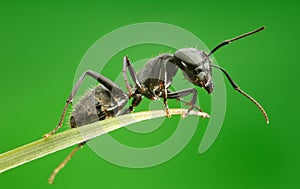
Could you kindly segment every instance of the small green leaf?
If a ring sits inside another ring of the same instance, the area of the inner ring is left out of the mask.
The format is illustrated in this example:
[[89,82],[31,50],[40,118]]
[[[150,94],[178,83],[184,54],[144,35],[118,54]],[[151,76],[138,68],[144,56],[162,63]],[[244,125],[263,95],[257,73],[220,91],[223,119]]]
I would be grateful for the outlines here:
[[[34,142],[25,145],[7,152],[0,154],[0,173],[8,170],[23,164],[47,155],[74,145],[91,139],[109,132],[131,124],[145,120],[161,117],[166,115],[165,111],[161,110],[156,110],[154,111],[148,111],[128,114],[116,117],[108,118],[108,119],[96,122],[76,128],[70,129],[53,135],[48,138],[43,138]],[[169,113],[172,115],[180,114],[184,117],[188,111],[185,109],[169,109]],[[209,117],[209,115],[203,112],[191,111],[189,115],[195,115],[205,117]]]

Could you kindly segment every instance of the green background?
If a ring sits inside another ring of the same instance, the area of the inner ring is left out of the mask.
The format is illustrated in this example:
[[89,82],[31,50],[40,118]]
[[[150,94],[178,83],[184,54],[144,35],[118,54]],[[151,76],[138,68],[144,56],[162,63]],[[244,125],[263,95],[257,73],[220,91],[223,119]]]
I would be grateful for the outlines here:
[[[255,97],[266,109],[270,118],[270,126],[266,125],[259,111],[243,97],[231,89],[227,81],[227,112],[221,132],[212,147],[203,154],[198,154],[198,146],[206,128],[207,121],[202,119],[193,138],[184,150],[171,160],[158,166],[142,169],[133,169],[116,166],[100,158],[87,147],[83,148],[57,177],[54,185],[48,185],[47,180],[52,171],[72,149],[66,149],[1,174],[0,179],[1,188],[173,188],[299,188],[300,128],[296,122],[299,109],[299,88],[298,79],[300,68],[298,52],[299,32],[299,3],[289,1],[269,3],[255,0],[244,2],[175,1],[169,2],[153,1],[145,3],[138,2],[88,1],[77,3],[72,1],[56,2],[28,2],[0,3],[0,66],[1,106],[0,110],[1,126],[1,153],[38,139],[56,125],[65,101],[71,89],[76,68],[87,49],[99,38],[113,30],[129,24],[152,21],[172,24],[184,28],[198,36],[210,49],[223,40],[265,25],[267,30],[257,35],[235,43],[217,52],[215,57],[220,65],[227,69],[240,86]],[[115,137],[132,145],[134,140],[139,144],[151,145],[159,142],[170,135],[172,128],[168,126],[159,135],[131,138],[130,133],[114,132]],[[199,98],[204,109],[209,110],[209,96],[199,88]],[[136,58],[153,56],[157,51],[141,51],[131,52]],[[119,67],[104,71],[112,79],[121,71],[121,62]]]

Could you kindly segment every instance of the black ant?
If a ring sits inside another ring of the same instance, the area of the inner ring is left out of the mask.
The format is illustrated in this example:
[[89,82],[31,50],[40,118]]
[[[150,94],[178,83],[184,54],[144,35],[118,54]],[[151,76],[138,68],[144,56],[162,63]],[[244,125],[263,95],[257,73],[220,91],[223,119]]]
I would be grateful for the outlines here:
[[[169,116],[167,99],[177,99],[187,103],[190,107],[187,114],[194,108],[203,111],[195,105],[197,98],[197,90],[194,88],[185,89],[180,91],[173,92],[169,90],[173,78],[180,67],[186,78],[193,84],[204,88],[209,94],[213,91],[212,72],[212,67],[220,69],[226,76],[234,88],[253,102],[261,111],[265,117],[267,123],[269,122],[267,114],[259,103],[249,95],[240,89],[234,82],[226,71],[222,68],[211,63],[210,57],[216,50],[229,43],[255,33],[264,29],[262,26],[261,28],[232,39],[224,41],[217,46],[208,54],[195,48],[185,48],[177,50],[174,55],[168,54],[163,54],[151,59],[136,75],[135,71],[127,56],[124,58],[123,67],[123,74],[126,86],[128,90],[128,95],[122,89],[109,79],[95,72],[89,70],[84,73],[77,82],[66,102],[65,106],[58,125],[50,132],[44,135],[45,138],[49,137],[55,133],[62,125],[64,119],[69,105],[72,101],[82,82],[87,75],[95,79],[101,84],[85,94],[76,105],[70,119],[70,124],[72,128],[79,127],[83,125],[106,119],[110,117],[116,116],[132,112],[135,106],[138,106],[144,96],[152,100],[163,98],[166,109],[167,116]],[[52,183],[56,175],[65,165],[75,153],[79,149],[87,142],[81,142],[54,171],[49,179],[49,183]],[[135,85],[133,89],[128,82],[126,73],[127,67]],[[180,98],[193,93],[192,100],[188,102]],[[130,107],[124,110],[123,109],[130,98],[134,98]]]

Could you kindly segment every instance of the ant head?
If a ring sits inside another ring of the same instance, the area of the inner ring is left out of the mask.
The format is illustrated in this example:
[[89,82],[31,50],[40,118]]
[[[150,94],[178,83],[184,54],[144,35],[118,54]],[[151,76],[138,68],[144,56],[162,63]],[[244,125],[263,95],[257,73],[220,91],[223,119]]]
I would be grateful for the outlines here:
[[211,67],[211,62],[208,56],[202,51],[195,48],[184,48],[177,50],[174,55],[175,58],[177,62],[177,64],[181,69],[183,71],[184,75],[189,81],[195,85],[202,87],[210,94],[213,90],[212,72]]
[[263,30],[266,27],[260,27],[260,28],[228,40],[226,40],[219,44],[212,50],[207,54],[204,52],[195,48],[185,48],[177,50],[174,55],[175,64],[182,70],[185,76],[189,81],[198,86],[205,88],[208,93],[211,93],[213,90],[212,76],[212,72],[211,67],[214,67],[220,70],[224,73],[231,84],[233,88],[246,97],[256,105],[263,114],[265,118],[267,123],[269,123],[268,117],[265,111],[261,105],[252,97],[238,87],[238,85],[234,82],[225,69],[216,65],[213,65],[209,57],[215,52],[219,49],[226,45],[230,44],[232,42],[243,38],[256,33]]

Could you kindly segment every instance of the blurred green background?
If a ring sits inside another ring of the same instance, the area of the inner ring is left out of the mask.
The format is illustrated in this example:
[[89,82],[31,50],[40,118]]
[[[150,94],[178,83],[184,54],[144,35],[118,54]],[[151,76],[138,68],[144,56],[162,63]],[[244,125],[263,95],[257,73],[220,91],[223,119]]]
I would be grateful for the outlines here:
[[[171,160],[161,165],[143,169],[133,169],[116,166],[100,158],[87,147],[83,148],[57,177],[54,185],[48,185],[47,180],[52,171],[72,149],[63,150],[6,172],[0,175],[1,188],[161,188],[299,188],[300,128],[296,121],[299,110],[299,87],[297,83],[300,70],[300,59],[297,55],[300,29],[299,3],[290,1],[268,3],[256,0],[244,2],[190,1],[169,1],[163,2],[154,0],[146,3],[138,2],[90,1],[78,2],[70,1],[22,2],[0,3],[0,66],[1,106],[0,110],[1,124],[1,153],[38,139],[57,124],[65,101],[72,87],[74,74],[82,57],[91,45],[104,35],[115,29],[132,23],[153,21],[167,23],[179,26],[195,34],[210,48],[223,40],[243,33],[264,25],[266,30],[257,35],[235,43],[217,52],[215,56],[219,64],[226,68],[241,87],[255,97],[266,109],[270,118],[270,126],[266,125],[262,116],[255,106],[233,90],[227,81],[227,112],[221,132],[212,147],[203,154],[198,154],[198,147],[205,130],[206,120],[201,120],[198,128],[193,138],[184,150]],[[146,134],[142,137],[133,139],[140,144],[151,144],[163,140],[173,129],[169,126],[163,130],[170,130],[152,138]],[[199,89],[199,98],[204,109],[209,110],[209,97],[204,91]],[[159,50],[150,52],[135,51],[136,60],[141,57],[152,56],[163,51]],[[117,130],[114,136],[123,142],[127,140],[133,145],[129,133],[120,134]],[[121,62],[119,67],[105,71],[111,80],[121,71]]]

